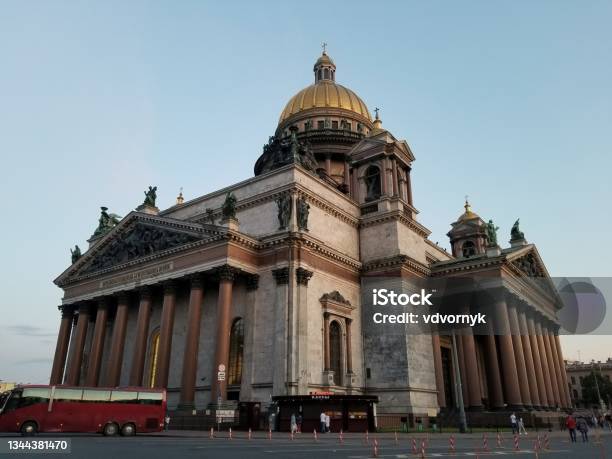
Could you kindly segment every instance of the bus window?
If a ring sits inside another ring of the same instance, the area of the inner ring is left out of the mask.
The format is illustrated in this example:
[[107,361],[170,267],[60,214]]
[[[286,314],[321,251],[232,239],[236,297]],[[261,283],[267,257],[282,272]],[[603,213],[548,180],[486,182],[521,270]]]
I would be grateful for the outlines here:
[[113,390],[111,394],[111,399],[110,397],[111,402],[122,403],[138,403],[138,393],[134,391],[119,391]]
[[110,399],[110,395],[111,391],[109,390],[88,389],[84,389],[83,392],[83,399],[82,397],[83,402],[108,402]]
[[20,402],[18,407],[25,407],[39,403],[48,403],[50,396],[50,388],[25,388],[22,393]]
[[6,413],[12,411],[16,409],[20,406],[21,396],[21,390],[17,390],[19,391],[13,391],[10,395],[8,400],[5,405],[5,410],[4,408],[3,413]]
[[83,390],[79,389],[72,389],[56,388],[54,396],[54,402],[81,402]]
[[151,392],[139,392],[138,394],[139,404],[146,404],[161,405],[162,403],[163,394],[158,392],[159,393]]

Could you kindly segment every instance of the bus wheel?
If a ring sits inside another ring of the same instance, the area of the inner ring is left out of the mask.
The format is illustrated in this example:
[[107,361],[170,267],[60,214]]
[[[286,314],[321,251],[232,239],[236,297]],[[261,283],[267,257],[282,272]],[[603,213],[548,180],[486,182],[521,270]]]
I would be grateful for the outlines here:
[[135,435],[135,428],[134,424],[130,423],[129,423],[122,425],[121,431],[121,435],[124,436],[131,436]]
[[21,434],[24,436],[32,436],[36,434],[38,430],[37,424],[35,422],[31,421],[26,421],[28,422],[23,423],[21,427]]
[[119,430],[117,424],[111,422],[111,423],[106,424],[103,431],[103,435],[106,436],[116,436]]

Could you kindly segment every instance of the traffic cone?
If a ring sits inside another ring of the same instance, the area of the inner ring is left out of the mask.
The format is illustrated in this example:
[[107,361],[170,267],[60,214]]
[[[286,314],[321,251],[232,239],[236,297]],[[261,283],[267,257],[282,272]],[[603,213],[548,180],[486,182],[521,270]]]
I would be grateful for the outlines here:
[[519,451],[520,449],[519,441],[519,437],[516,433],[514,436],[514,447],[515,451]]

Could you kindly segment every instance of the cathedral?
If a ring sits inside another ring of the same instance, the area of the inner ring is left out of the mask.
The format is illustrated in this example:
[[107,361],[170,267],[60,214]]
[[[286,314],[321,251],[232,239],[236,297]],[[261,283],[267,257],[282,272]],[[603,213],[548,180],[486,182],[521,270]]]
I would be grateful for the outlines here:
[[[354,91],[336,82],[336,66],[325,50],[313,65],[314,82],[291,97],[280,114],[276,130],[254,163],[254,177],[188,201],[180,194],[172,208],[157,209],[155,186],[146,191],[144,203],[122,218],[104,208],[84,254],[75,246],[71,265],[54,281],[62,290],[61,318],[50,383],[104,387],[139,386],[166,388],[169,409],[182,413],[210,413],[222,406],[224,412],[246,406],[277,413],[281,428],[293,409],[304,414],[304,422],[317,422],[321,409],[332,412],[332,426],[349,430],[371,428],[373,416],[398,415],[412,423],[453,411],[461,398],[469,414],[516,410],[543,413],[571,407],[559,338],[558,303],[554,290],[547,288],[548,274],[535,246],[527,242],[516,222],[508,247],[497,244],[496,228],[473,211],[468,202],[449,230],[450,253],[428,239],[430,231],[418,221],[411,183],[415,157],[408,143],[389,132]],[[428,280],[445,281],[470,276],[488,280],[477,293],[449,295],[451,310],[470,311],[486,306],[495,319],[495,330],[486,334],[470,328],[455,336],[447,333],[388,333],[372,320],[371,287],[380,279],[396,281],[407,289]]]

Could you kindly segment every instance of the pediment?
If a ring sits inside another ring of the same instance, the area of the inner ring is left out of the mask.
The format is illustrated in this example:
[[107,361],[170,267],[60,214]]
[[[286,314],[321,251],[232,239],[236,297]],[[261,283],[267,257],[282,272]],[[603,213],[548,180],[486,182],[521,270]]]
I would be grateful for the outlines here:
[[223,228],[198,224],[134,212],[127,216],[114,228],[92,247],[75,263],[57,278],[55,284],[62,285],[83,276],[88,277],[99,272],[105,272],[132,262],[137,262],[176,251],[199,241],[216,239],[222,236],[227,231]]
[[543,261],[536,248],[532,243],[506,254],[506,263],[510,265],[514,270],[522,276],[527,277],[538,284],[544,290],[551,294],[555,294],[555,288],[553,283]]

